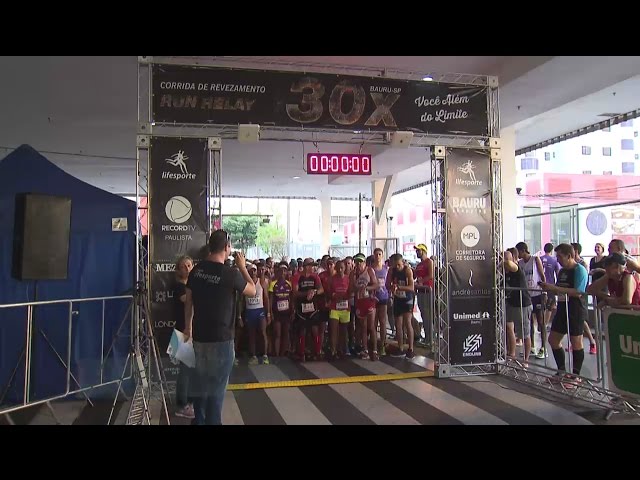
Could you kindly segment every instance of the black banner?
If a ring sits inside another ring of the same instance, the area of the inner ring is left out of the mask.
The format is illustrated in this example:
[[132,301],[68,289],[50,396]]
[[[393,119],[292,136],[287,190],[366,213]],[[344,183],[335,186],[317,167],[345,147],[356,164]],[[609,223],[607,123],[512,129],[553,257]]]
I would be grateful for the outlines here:
[[494,362],[496,353],[495,336],[496,316],[494,295],[495,281],[492,233],[491,178],[491,162],[488,153],[455,149],[447,151],[447,215],[449,227],[449,235],[447,255],[450,267],[449,288],[450,331],[449,336],[450,365],[483,364]]
[[150,205],[151,263],[172,263],[181,255],[186,254],[196,258],[205,244],[209,220],[207,209],[207,183],[208,176],[207,139],[191,138],[153,137],[150,148],[150,176],[149,181]]
[[234,125],[250,123],[271,126],[391,131],[406,130],[431,134],[451,134],[484,136],[488,135],[487,87],[363,77],[309,73],[222,69],[181,66],[156,65],[153,70],[152,91],[153,121],[165,123]]
[[207,139],[154,137],[151,142],[149,156],[150,171],[149,182],[150,254],[150,291],[151,317],[161,353],[165,354],[175,323],[175,311],[173,293],[175,285],[175,262],[181,255],[190,255],[195,262],[203,257],[207,239],[209,216],[207,212],[208,172]]

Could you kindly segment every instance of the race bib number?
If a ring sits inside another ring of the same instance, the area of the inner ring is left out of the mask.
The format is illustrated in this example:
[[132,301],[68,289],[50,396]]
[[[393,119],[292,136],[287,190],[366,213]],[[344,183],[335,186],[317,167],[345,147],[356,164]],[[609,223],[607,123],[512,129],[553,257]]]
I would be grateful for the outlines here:
[[277,302],[277,309],[280,313],[281,312],[289,310],[289,300],[281,300]]
[[313,303],[301,303],[302,313],[311,313],[315,312],[315,307]]
[[534,280],[533,279],[529,279],[527,282],[528,288],[533,289],[537,286]]
[[339,310],[347,310],[349,307],[349,302],[346,300],[342,301],[340,301],[336,302],[336,309]]
[[248,300],[248,305],[251,306],[256,306],[260,305],[261,301],[262,300],[260,296],[255,296],[257,297],[249,297]]
[[395,293],[395,297],[400,298],[407,298],[407,295],[405,291],[403,291],[397,290]]
[[380,289],[386,288],[385,287],[386,282],[384,278],[379,278],[378,281],[378,285]]

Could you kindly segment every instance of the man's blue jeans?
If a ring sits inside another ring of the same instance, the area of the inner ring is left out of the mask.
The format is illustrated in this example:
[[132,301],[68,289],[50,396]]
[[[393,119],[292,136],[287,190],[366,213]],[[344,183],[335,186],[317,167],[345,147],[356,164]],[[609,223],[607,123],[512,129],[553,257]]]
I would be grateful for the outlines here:
[[222,410],[225,393],[235,358],[234,347],[234,340],[223,342],[205,343],[193,342],[196,360],[196,376],[193,394],[194,400],[195,425],[222,425]]

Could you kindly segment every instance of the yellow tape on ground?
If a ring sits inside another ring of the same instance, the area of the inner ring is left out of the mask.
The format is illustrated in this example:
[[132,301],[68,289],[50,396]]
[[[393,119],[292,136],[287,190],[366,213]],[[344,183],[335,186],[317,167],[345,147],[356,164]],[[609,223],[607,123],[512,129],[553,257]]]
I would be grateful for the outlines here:
[[297,380],[273,382],[260,382],[241,384],[231,384],[226,388],[229,391],[275,388],[302,387],[337,384],[360,383],[382,381],[389,381],[419,378],[433,377],[435,372],[429,371],[419,372],[396,374],[373,375],[345,377],[321,378],[317,379]]

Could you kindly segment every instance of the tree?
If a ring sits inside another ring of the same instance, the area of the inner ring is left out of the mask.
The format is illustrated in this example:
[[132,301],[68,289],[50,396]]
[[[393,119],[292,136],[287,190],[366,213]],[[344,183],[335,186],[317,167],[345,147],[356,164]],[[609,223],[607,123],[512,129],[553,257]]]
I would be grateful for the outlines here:
[[250,247],[255,246],[258,235],[258,227],[260,226],[261,218],[257,216],[236,216],[230,215],[228,216],[224,216],[223,225],[224,230],[228,232],[231,238],[232,247],[240,249],[245,252]]
[[285,229],[276,223],[264,223],[259,226],[257,233],[257,245],[265,252],[275,260],[279,260],[286,254],[287,240],[287,235]]

